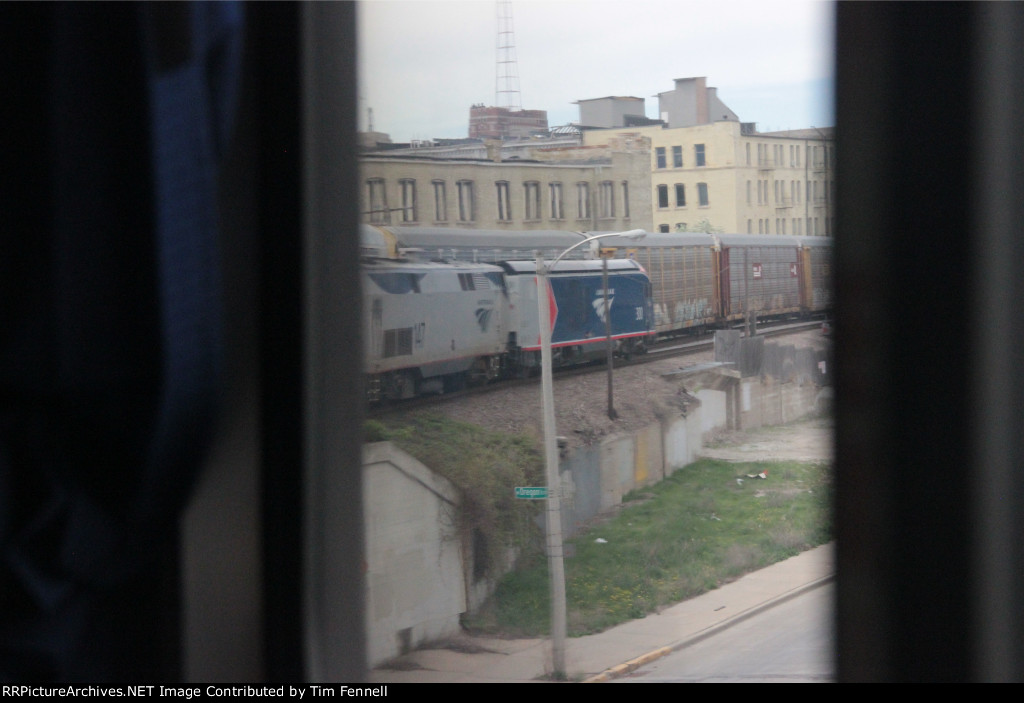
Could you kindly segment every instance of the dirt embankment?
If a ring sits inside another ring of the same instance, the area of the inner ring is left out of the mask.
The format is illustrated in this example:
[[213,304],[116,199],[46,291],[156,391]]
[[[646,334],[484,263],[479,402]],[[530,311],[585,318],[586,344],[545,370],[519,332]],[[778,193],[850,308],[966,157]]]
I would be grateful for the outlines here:
[[[600,372],[560,379],[556,375],[554,391],[557,434],[566,438],[570,447],[593,444],[610,435],[629,433],[658,422],[662,417],[678,414],[687,397],[687,389],[674,379],[663,375],[686,366],[713,360],[713,351],[708,351],[688,356],[684,359],[668,359],[649,364],[613,369],[613,403],[619,418],[610,421],[607,412],[607,373]],[[528,386],[495,391],[443,405],[434,411],[451,418],[495,430],[542,437],[540,384]],[[781,458],[787,458],[784,447],[794,442],[792,451],[810,456],[820,456],[824,450],[819,446],[824,436],[832,437],[830,427],[820,426],[823,421],[808,427],[808,440],[798,442],[780,430],[767,430],[768,438],[761,440],[744,440],[743,446],[750,446],[747,461],[758,451],[755,444]],[[827,342],[818,330],[774,338],[773,342],[821,349]],[[712,446],[707,452],[719,450]]]

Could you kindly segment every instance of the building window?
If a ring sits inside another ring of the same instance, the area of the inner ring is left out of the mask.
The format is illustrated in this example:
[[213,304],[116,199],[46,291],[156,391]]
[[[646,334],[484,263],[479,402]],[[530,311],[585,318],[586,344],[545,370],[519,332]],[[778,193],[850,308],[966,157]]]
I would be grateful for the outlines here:
[[747,222],[747,233],[752,233],[752,219],[748,219]]
[[758,222],[758,234],[762,234],[764,233],[763,220],[764,219],[759,219]]
[[460,180],[457,184],[459,215],[459,221],[464,222],[471,222],[475,220],[475,208],[474,199],[473,182],[468,180]]
[[698,183],[697,185],[699,206],[702,207],[707,207],[709,204],[709,200],[708,187],[706,183]]
[[434,195],[434,199],[435,213],[434,220],[438,222],[447,222],[446,184],[443,180],[432,180]]
[[683,164],[682,146],[672,146],[673,160],[673,168],[682,168]]
[[667,224],[660,224],[658,227],[658,231],[661,233],[668,233],[669,231],[669,225]]
[[746,158],[746,165],[749,166],[751,165],[751,156],[750,143],[745,144]]
[[776,204],[781,204],[780,191],[780,182],[777,180],[773,181],[774,193],[775,200]]
[[658,208],[668,208],[669,206],[668,186],[664,184],[657,185]]
[[629,219],[630,215],[629,200],[629,186],[628,181],[622,181],[622,187],[623,219]]
[[524,218],[527,220],[536,220],[540,219],[540,191],[538,182],[526,182],[524,185],[524,194],[525,198],[524,209]]
[[611,181],[605,181],[600,183],[599,192],[599,207],[600,217],[605,218],[615,218],[614,197],[614,183]]
[[401,221],[405,223],[417,222],[416,193],[415,179],[401,179],[399,182],[402,202]]
[[705,158],[705,144],[695,144],[694,148],[695,150],[695,165],[698,167],[702,167],[706,165]]
[[746,183],[746,202],[748,205],[751,204],[752,190],[751,182],[748,180]]
[[662,169],[666,168],[666,149],[663,147],[657,147],[655,151],[656,155],[656,166],[658,169]]
[[563,207],[563,201],[562,184],[558,182],[549,183],[549,189],[551,209],[550,216],[552,220],[560,220],[564,218]]
[[675,184],[675,193],[676,207],[686,207],[685,184]]
[[687,223],[683,222],[679,222],[681,223],[676,223],[675,227],[675,231],[678,232],[686,232],[687,230]]
[[367,198],[369,221],[373,223],[387,223],[389,218],[384,179],[380,178],[375,178],[367,180]]
[[577,185],[577,215],[578,219],[589,219],[591,216],[589,192],[589,183],[580,181]]
[[495,183],[497,192],[497,219],[500,221],[512,221],[509,183],[506,181],[500,181]]

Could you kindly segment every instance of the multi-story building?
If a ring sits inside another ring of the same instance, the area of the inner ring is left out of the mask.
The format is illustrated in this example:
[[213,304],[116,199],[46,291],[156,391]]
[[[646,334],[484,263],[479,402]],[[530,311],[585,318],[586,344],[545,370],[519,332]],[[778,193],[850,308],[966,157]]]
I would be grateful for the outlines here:
[[364,222],[483,229],[610,231],[652,228],[649,148],[645,139],[609,139],[598,147],[556,147],[535,150],[532,159],[503,160],[496,149],[492,159],[436,158],[381,153],[365,154],[360,161],[365,193],[362,206]]
[[657,231],[703,230],[736,233],[769,233],[807,235],[832,235],[834,223],[834,148],[831,128],[768,133],[757,133],[752,124],[729,120],[684,127],[653,126],[585,131],[584,145],[598,146],[612,139],[630,136],[649,138],[651,147],[650,153],[652,224]]
[[546,136],[436,140],[405,145],[375,144],[389,150],[368,153],[362,158],[365,182],[364,220],[368,222],[399,223],[490,229],[505,227],[523,229],[696,231],[832,235],[834,210],[834,148],[831,128],[758,133],[752,123],[741,123],[703,78],[676,79],[674,90],[658,94],[661,121],[645,118],[643,98],[616,96],[580,101],[580,127],[554,129]]
[[546,133],[548,129],[547,112],[542,110],[531,110],[513,109],[506,107],[490,107],[482,105],[473,105],[470,110],[469,138],[487,138],[526,137],[540,133]]

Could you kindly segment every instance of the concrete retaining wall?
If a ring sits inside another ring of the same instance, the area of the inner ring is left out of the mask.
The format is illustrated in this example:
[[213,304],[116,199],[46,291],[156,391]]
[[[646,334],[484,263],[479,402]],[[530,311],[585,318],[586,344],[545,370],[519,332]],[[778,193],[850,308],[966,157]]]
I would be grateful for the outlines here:
[[[460,631],[459,615],[480,604],[493,586],[493,582],[473,579],[472,545],[461,543],[452,519],[460,497],[457,488],[422,464],[386,442],[364,446],[364,501],[366,518],[368,665],[377,665],[427,641],[446,638]],[[705,436],[721,429],[739,429],[786,423],[827,408],[832,391],[811,381],[824,374],[824,360],[788,350],[778,355],[772,350],[766,355],[777,372],[745,377],[734,371],[700,371],[699,375],[678,377],[701,402],[690,407],[686,417],[671,418],[631,435],[609,438],[597,445],[577,449],[562,460],[560,468],[563,491],[563,535],[573,536],[598,514],[615,508],[630,491],[657,483],[698,458]]]
[[460,630],[459,616],[467,610],[466,581],[467,567],[463,558],[463,546],[456,538],[453,523],[454,510],[459,500],[459,491],[445,479],[389,443],[366,444],[363,449],[364,506],[366,518],[366,605],[369,666],[375,666],[425,642],[451,636]]

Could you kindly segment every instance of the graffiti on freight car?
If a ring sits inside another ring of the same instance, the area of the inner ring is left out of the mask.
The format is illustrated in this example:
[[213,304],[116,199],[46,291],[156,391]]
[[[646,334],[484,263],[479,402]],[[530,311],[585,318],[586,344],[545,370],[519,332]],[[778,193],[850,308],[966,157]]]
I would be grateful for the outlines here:
[[653,303],[654,321],[655,326],[659,328],[669,323],[669,319],[666,313],[664,305],[659,303]]
[[673,321],[678,324],[691,320],[699,319],[710,316],[711,312],[711,307],[706,299],[691,301],[677,301],[675,305]]
[[832,299],[831,290],[827,288],[813,288],[813,305],[815,309],[818,309],[832,305]]

